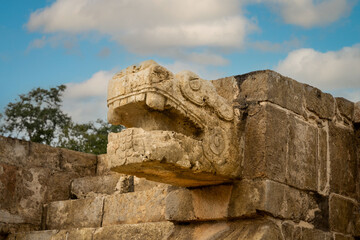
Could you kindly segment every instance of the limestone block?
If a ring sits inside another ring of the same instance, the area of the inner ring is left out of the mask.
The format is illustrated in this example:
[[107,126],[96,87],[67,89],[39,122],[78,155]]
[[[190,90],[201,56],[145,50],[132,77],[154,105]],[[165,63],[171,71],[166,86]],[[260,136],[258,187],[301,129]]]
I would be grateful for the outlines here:
[[110,171],[111,165],[109,160],[107,156],[107,154],[102,154],[97,156],[97,163],[96,174],[99,175],[105,175],[109,173]]
[[52,236],[51,240],[92,240],[92,237],[95,230],[94,228],[77,228],[79,229],[61,230]]
[[346,128],[329,122],[329,141],[330,163],[331,174],[330,183],[330,191],[336,193],[347,196],[351,197],[355,197],[356,193],[356,189],[357,163],[355,142],[354,133],[351,128]]
[[75,179],[71,182],[71,194],[73,197],[80,198],[94,197],[98,195],[116,193],[114,192],[124,193],[133,191],[134,187],[133,182],[133,178],[134,177],[120,174],[113,174],[109,175],[96,176],[92,177],[91,176]]
[[329,214],[330,230],[336,232],[347,234],[354,235],[356,231],[357,217],[359,211],[359,207],[358,203],[354,200],[335,194],[331,194],[329,201]]
[[337,107],[341,115],[345,116],[347,119],[352,120],[354,115],[354,108],[355,104],[352,102],[346,99],[341,97],[337,97],[336,100]]
[[137,191],[142,191],[149,190],[155,187],[162,187],[171,186],[169,185],[152,181],[148,180],[144,178],[142,178],[134,177],[134,191],[139,192]]
[[168,193],[168,188],[153,188],[153,189],[145,191],[128,193],[124,194],[116,193],[112,195],[105,198],[104,212],[103,219],[103,226],[127,223],[152,222],[165,221],[165,199]]
[[108,226],[100,228],[95,231],[93,235],[93,240],[106,240],[111,239],[126,240],[130,239],[137,240],[141,240],[145,239],[150,240],[169,239],[169,237],[174,231],[174,224],[170,222],[159,222],[155,223],[131,224],[125,224],[113,226]]
[[301,222],[300,223],[296,223],[289,221],[285,221],[281,223],[282,232],[285,240],[333,240],[332,235],[330,232],[325,232],[318,229],[312,228],[313,227],[309,224]]
[[329,119],[331,120],[335,115],[335,100],[330,94],[324,93],[318,89],[307,85],[305,87],[305,95],[306,105],[307,109],[319,116],[321,118]]
[[0,136],[0,162],[21,167],[43,167],[53,169],[59,169],[60,160],[59,157],[60,152],[59,149],[38,143],[34,143],[17,139],[9,138],[4,137]]
[[354,240],[354,237],[348,235],[344,235],[339,233],[334,233],[334,238],[332,239],[337,240]]
[[318,131],[318,145],[317,143],[318,149],[317,163],[318,177],[318,192],[324,195],[328,195],[329,191],[330,183],[330,166],[328,156],[328,136],[327,131],[323,128],[319,128]]
[[170,192],[166,199],[166,220],[177,221],[181,222],[192,221],[218,220],[251,217],[257,216],[261,212],[283,219],[292,219],[298,221],[302,220],[312,222],[322,228],[324,219],[320,217],[327,214],[327,205],[324,206],[320,205],[320,201],[314,196],[305,192],[290,187],[286,185],[267,180],[263,181],[254,181],[244,180],[233,185],[224,185],[205,187],[194,189],[185,189],[181,188]]
[[38,231],[30,232],[18,233],[13,236],[15,240],[52,240],[52,237],[58,232],[55,230],[49,230],[45,231]]
[[[264,103],[260,105],[251,107],[250,106],[249,115],[246,121],[245,132],[245,147],[243,169],[243,176],[247,178],[267,178],[292,185],[298,188],[317,191],[318,187],[318,174],[322,174],[321,180],[326,182],[327,173],[318,172],[318,161],[324,161],[326,166],[326,154],[322,150],[323,158],[317,158],[318,146],[317,142],[318,136],[318,132],[317,127],[303,120],[296,115],[271,103]],[[325,139],[321,139],[321,147],[325,147],[326,152],[326,134]]]
[[353,122],[356,123],[360,123],[360,100],[358,103],[357,101],[354,105],[354,113]]
[[47,189],[44,201],[42,202],[48,203],[48,202],[64,200],[70,199],[70,185],[72,180],[77,178],[81,175],[75,172],[54,171],[49,174],[49,176],[47,180]]
[[78,152],[66,149],[60,149],[60,166],[61,170],[65,171],[69,171],[76,172],[81,176],[95,175],[96,172],[97,156],[92,154]]
[[253,72],[243,75],[235,76],[239,86],[240,90],[240,97],[244,99],[248,102],[257,102],[262,101],[271,102],[276,104],[282,107],[292,111],[298,114],[303,115],[304,111],[304,107],[303,105],[305,92],[304,85],[289,78],[283,76],[275,72],[268,70],[263,71],[259,71]]
[[49,203],[46,207],[46,229],[62,229],[84,227],[100,227],[102,219],[103,207],[103,197],[94,197],[96,198],[79,199],[75,200],[61,201]]
[[279,227],[274,223],[270,221],[266,220],[252,220],[250,221],[219,222],[211,222],[199,224],[181,225],[177,225],[174,233],[168,239],[186,240],[191,239],[230,239],[263,240],[267,239],[276,240],[283,240]]

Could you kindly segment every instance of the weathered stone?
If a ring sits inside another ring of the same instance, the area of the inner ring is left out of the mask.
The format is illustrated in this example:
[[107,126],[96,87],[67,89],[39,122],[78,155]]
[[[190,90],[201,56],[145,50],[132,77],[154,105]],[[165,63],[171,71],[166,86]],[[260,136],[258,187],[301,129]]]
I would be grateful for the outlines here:
[[[286,180],[290,185],[309,190],[317,190],[317,179],[318,181],[317,173],[317,128],[309,124],[302,120],[298,119],[293,115],[289,116],[288,156],[287,163]],[[275,134],[271,137],[277,138]],[[285,135],[277,135],[279,137]]]
[[[58,232],[55,230],[48,230],[46,231],[40,231],[30,232],[18,233],[13,237],[16,237],[16,240],[52,240],[52,237]],[[13,239],[15,240],[15,238]]]
[[62,172],[55,171],[51,173],[50,173],[48,177],[48,179],[46,179],[47,189],[46,193],[45,200],[46,203],[54,201],[66,200],[70,198],[70,185],[72,180],[78,178],[79,174],[75,172]]
[[155,130],[148,132],[140,128],[126,129],[119,133],[109,133],[108,158],[110,159],[113,171],[128,174],[133,174],[139,177],[144,177],[150,180],[158,181],[180,186],[189,186],[210,185],[217,184],[228,181],[234,175],[229,172],[229,176],[215,175],[216,169],[211,162],[204,158],[203,149],[199,141],[179,133]]
[[144,178],[142,178],[134,177],[134,191],[139,192],[137,191],[142,191],[149,190],[155,187],[162,187],[171,186],[169,185],[152,181],[148,180]]
[[4,137],[0,136],[0,158],[1,163],[5,163],[16,166],[29,168],[30,167],[43,167],[53,169],[59,169],[59,157],[60,149],[37,143],[34,143],[17,139],[9,138]]
[[238,148],[237,125],[238,120],[235,115],[232,103],[228,101],[229,97],[225,98],[218,94],[213,84],[209,81],[201,79],[194,73],[187,71],[182,72],[175,75],[152,61],[146,61],[137,66],[131,66],[117,74],[109,83],[108,94],[108,121],[113,124],[122,124],[127,127],[137,127],[143,129],[127,129],[119,133],[109,135],[108,153],[113,171],[134,175],[156,181],[187,187],[218,184],[239,177],[240,171]]
[[111,164],[107,156],[107,154],[102,154],[97,156],[97,161],[96,174],[99,175],[105,175],[109,173],[110,172]]
[[327,209],[323,209],[317,202],[315,197],[305,192],[290,187],[286,185],[267,180],[263,181],[252,181],[244,180],[233,185],[225,185],[208,187],[204,187],[196,189],[178,189],[170,192],[166,199],[166,220],[177,221],[181,222],[192,221],[218,220],[231,219],[257,216],[260,212],[284,219],[302,220],[312,222],[323,227],[322,219],[318,216],[326,213]]
[[330,122],[329,125],[329,141],[330,163],[331,174],[330,183],[330,191],[336,193],[347,196],[351,197],[355,197],[356,193],[357,164],[356,151],[354,133],[352,129],[342,127]]
[[60,168],[65,171],[71,171],[76,172],[81,176],[95,175],[96,169],[97,160],[97,156],[92,154],[78,152],[66,149],[59,149],[61,150],[60,155]]
[[284,236],[284,240],[333,240],[332,235],[330,232],[326,232],[316,229],[310,227],[313,227],[309,224],[303,222],[299,223],[298,224],[290,221],[284,221],[286,222],[282,222],[281,226],[283,235]]
[[328,157],[328,135],[327,131],[323,128],[319,128],[318,131],[318,150],[317,163],[318,179],[318,192],[324,195],[328,195],[329,194],[330,186],[330,163]]
[[331,194],[329,201],[329,210],[330,214],[329,218],[330,226],[330,230],[336,232],[354,235],[356,228],[356,216],[359,210],[359,206],[355,201],[336,194]]
[[288,118],[286,112],[270,104],[262,104],[261,106],[255,107],[249,111],[249,115],[246,121],[245,134],[245,147],[243,169],[243,176],[247,178],[267,178],[283,182],[285,181],[287,150],[288,138]]
[[134,192],[130,193],[122,194],[117,193],[106,197],[105,200],[103,220],[103,226],[127,223],[154,222],[165,221],[165,199],[167,195],[169,190],[166,188],[154,188],[148,191]]
[[307,109],[319,116],[321,118],[329,119],[331,120],[335,115],[335,100],[330,94],[324,93],[318,89],[308,85],[306,86],[305,87],[305,93],[306,105]]
[[354,238],[352,236],[340,234],[341,233],[334,233],[334,238],[332,239],[337,240],[354,240]]
[[93,235],[93,240],[107,240],[111,239],[126,240],[130,239],[137,240],[141,240],[145,239],[148,240],[169,239],[169,237],[174,231],[174,224],[170,222],[158,222],[156,223],[130,224],[127,224],[112,226],[103,227],[96,230]]
[[357,101],[354,105],[354,113],[353,122],[356,123],[360,123],[360,100],[358,103]]
[[71,194],[73,197],[80,198],[94,197],[98,195],[107,194],[111,194],[117,192],[121,193],[132,192],[134,189],[133,178],[134,177],[120,174],[113,174],[109,175],[105,175],[99,176],[78,178],[73,180],[71,184]]
[[84,227],[100,227],[102,219],[103,209],[103,197],[97,197],[93,198],[82,199],[63,201],[53,202],[47,205],[46,226],[47,229],[62,229]]
[[341,97],[337,97],[336,100],[337,107],[341,115],[345,116],[347,119],[352,120],[354,115],[354,103],[346,99]]
[[61,230],[52,236],[51,240],[92,240],[93,234],[95,230],[94,228],[78,228],[80,229],[62,230]]
[[211,240],[220,239],[231,239],[262,240],[283,240],[279,227],[274,223],[270,221],[264,220],[254,220],[250,221],[221,222],[212,222],[199,224],[181,225],[177,225],[174,233],[168,239],[180,240],[197,239],[207,239]]
[[258,102],[262,101],[271,102],[276,104],[282,107],[292,111],[298,114],[303,115],[304,109],[303,105],[304,99],[304,86],[300,83],[269,70],[259,71],[253,72],[243,75],[235,76],[239,86],[240,90],[240,98],[242,98],[247,102]]

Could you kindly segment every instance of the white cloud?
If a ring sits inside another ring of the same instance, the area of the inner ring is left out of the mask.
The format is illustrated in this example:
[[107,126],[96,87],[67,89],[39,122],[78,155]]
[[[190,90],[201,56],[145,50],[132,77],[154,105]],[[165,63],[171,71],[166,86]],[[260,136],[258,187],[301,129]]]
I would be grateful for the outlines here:
[[75,122],[83,122],[94,121],[98,118],[105,119],[107,114],[106,100],[107,88],[108,81],[109,81],[115,73],[112,71],[100,71],[95,73],[91,78],[79,83],[70,83],[66,84],[67,88],[63,96],[63,110],[71,116]]
[[254,0],[248,0],[248,3],[265,3],[269,5],[274,11],[279,13],[282,17],[286,23],[301,26],[307,28],[317,26],[321,26],[329,24],[347,15],[351,10],[357,0]]
[[[338,93],[344,94],[344,92],[348,92],[350,94],[349,90],[353,90],[350,92],[359,92],[360,88],[360,43],[351,47],[345,47],[338,51],[331,51],[323,53],[316,51],[313,49],[300,49],[290,52],[284,60],[280,61],[276,69],[280,73],[291,77],[297,80],[317,87],[323,90]],[[351,94],[352,101],[356,98],[355,94]],[[360,96],[357,96],[357,102],[360,100]]]
[[[66,34],[75,35],[95,32],[104,36],[108,36],[131,51],[140,54],[157,54],[177,59],[171,53],[175,49],[189,55],[189,58],[194,58],[193,48],[241,48],[247,35],[256,28],[255,24],[242,15],[239,0],[200,0],[196,1],[188,0],[132,0],[109,0],[105,1],[97,0],[57,0],[50,6],[33,12],[26,26],[31,31],[38,31],[48,34]],[[213,56],[212,64],[217,63],[224,64],[225,60]]]

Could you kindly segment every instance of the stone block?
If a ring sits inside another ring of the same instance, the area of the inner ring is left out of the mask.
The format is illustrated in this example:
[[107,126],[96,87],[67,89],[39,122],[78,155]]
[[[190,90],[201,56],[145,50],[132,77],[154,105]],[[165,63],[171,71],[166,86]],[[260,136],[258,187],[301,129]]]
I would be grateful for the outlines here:
[[111,165],[110,161],[107,156],[107,154],[102,154],[97,156],[97,163],[96,174],[99,175],[105,175],[109,173],[110,171]]
[[326,223],[323,223],[324,219],[319,216],[327,215],[327,205],[320,205],[321,201],[311,194],[295,189],[283,184],[267,180],[263,181],[254,181],[244,180],[233,185],[224,185],[205,187],[194,189],[177,189],[169,193],[166,199],[166,220],[177,221],[181,222],[232,219],[258,216],[260,212],[283,219],[292,219],[298,221],[302,220],[314,223],[320,227],[325,227]]
[[16,166],[21,167],[42,167],[52,169],[59,169],[59,156],[60,152],[58,148],[54,148],[43,144],[35,143],[17,139],[4,137],[0,136],[0,158],[1,163],[5,163]]
[[339,233],[334,233],[334,235],[333,239],[336,240],[354,240],[354,237],[348,235],[344,235]]
[[318,154],[317,158],[318,184],[318,192],[322,194],[323,195],[327,195],[329,194],[330,182],[330,165],[328,157],[328,135],[327,131],[323,128],[319,128],[318,131]]
[[134,188],[133,177],[116,173],[114,174],[98,176],[91,177],[91,176],[75,179],[71,182],[71,194],[73,197],[80,198],[94,197],[98,195],[107,194],[111,194],[117,192],[121,193],[132,192]]
[[354,113],[353,122],[356,123],[360,123],[360,100],[358,103],[357,101],[354,105]]
[[46,229],[65,229],[69,228],[90,227],[100,227],[102,219],[103,209],[103,197],[94,197],[96,198],[79,199],[75,200],[61,201],[49,203],[46,207]]
[[134,191],[142,191],[149,190],[155,187],[162,187],[171,186],[163,183],[160,183],[148,180],[144,178],[139,178],[135,176],[134,177]]
[[167,188],[153,188],[153,189],[146,191],[128,193],[124,194],[116,193],[105,198],[104,212],[103,219],[103,226],[128,223],[152,222],[165,221],[165,199],[168,193],[169,189]]
[[353,129],[349,128],[342,127],[330,122],[329,125],[329,141],[330,163],[331,175],[330,182],[330,191],[336,193],[347,196],[351,197],[355,197],[356,193],[357,164],[356,149],[355,142],[354,133]]
[[191,239],[235,239],[258,240],[263,240],[267,239],[276,240],[283,240],[281,232],[278,226],[274,222],[267,220],[252,220],[250,221],[244,221],[222,222],[211,222],[198,224],[182,225],[176,225],[174,233],[168,239],[186,240]]
[[313,226],[309,224],[305,223],[296,223],[289,221],[285,221],[281,223],[282,232],[285,240],[333,240],[332,235],[330,232],[325,232],[318,229],[312,228]]
[[60,149],[60,166],[61,170],[65,171],[76,172],[81,176],[84,176],[95,175],[96,171],[97,160],[97,156],[93,154],[83,153],[70,150],[66,149]]
[[79,229],[61,230],[57,232],[57,233],[52,236],[51,240],[92,240],[93,234],[96,229],[92,228],[77,228]]
[[303,115],[304,111],[304,107],[303,105],[305,92],[304,85],[289,78],[283,76],[275,72],[269,70],[261,71],[252,72],[244,75],[234,76],[237,81],[240,89],[240,97],[244,99],[247,102],[257,102],[262,101],[271,102],[276,104],[282,107],[292,111],[298,114]]
[[95,231],[93,235],[93,240],[106,240],[110,239],[125,240],[131,239],[136,240],[141,240],[145,239],[148,240],[169,239],[169,237],[174,231],[174,224],[170,222],[159,222],[155,223],[130,224],[117,225],[115,226],[108,226],[100,228]]
[[52,240],[52,237],[58,232],[55,230],[49,230],[45,231],[38,231],[30,232],[18,233],[13,236],[15,240]]
[[332,119],[335,115],[335,100],[330,94],[324,93],[318,89],[307,85],[305,87],[305,94],[306,106],[308,110],[314,113],[321,118],[328,119]]
[[79,174],[75,172],[54,171],[49,174],[49,176],[47,180],[47,189],[46,193],[45,198],[42,202],[46,203],[54,201],[66,200],[70,199],[70,185],[72,180],[78,178]]
[[288,138],[288,154],[287,161],[286,182],[291,185],[304,189],[316,191],[318,187],[317,164],[317,157],[318,135],[317,128],[311,125],[304,121],[297,118],[291,114],[289,117],[289,135],[274,135],[273,138],[282,138],[280,137]]
[[335,194],[331,194],[329,201],[329,214],[330,230],[336,232],[347,234],[354,235],[356,230],[356,218],[359,211],[359,207],[357,202],[348,198]]
[[286,112],[270,104],[263,104],[263,105],[250,109],[249,116],[246,121],[245,132],[245,147],[243,169],[243,176],[246,178],[267,178],[283,182],[285,182],[286,162],[288,135],[288,118]]
[[347,119],[352,120],[354,115],[354,108],[355,104],[352,102],[346,99],[341,97],[337,97],[336,100],[337,107],[341,115],[345,116]]

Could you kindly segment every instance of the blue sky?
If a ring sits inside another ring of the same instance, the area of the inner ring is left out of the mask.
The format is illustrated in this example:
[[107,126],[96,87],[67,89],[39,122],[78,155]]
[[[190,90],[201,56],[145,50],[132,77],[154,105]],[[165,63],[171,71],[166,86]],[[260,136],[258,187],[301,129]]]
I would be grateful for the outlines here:
[[18,94],[25,93],[36,87],[47,88],[67,83],[68,87],[64,95],[64,111],[68,112],[76,121],[87,121],[106,117],[106,90],[107,82],[115,72],[130,65],[152,58],[172,71],[191,70],[208,80],[263,69],[272,69],[297,80],[317,87],[336,96],[342,96],[354,101],[360,101],[360,3],[356,0],[182,0],[56,0],[6,1],[2,0],[0,11],[0,78],[1,84],[0,109],[4,108],[8,102],[13,101]]

